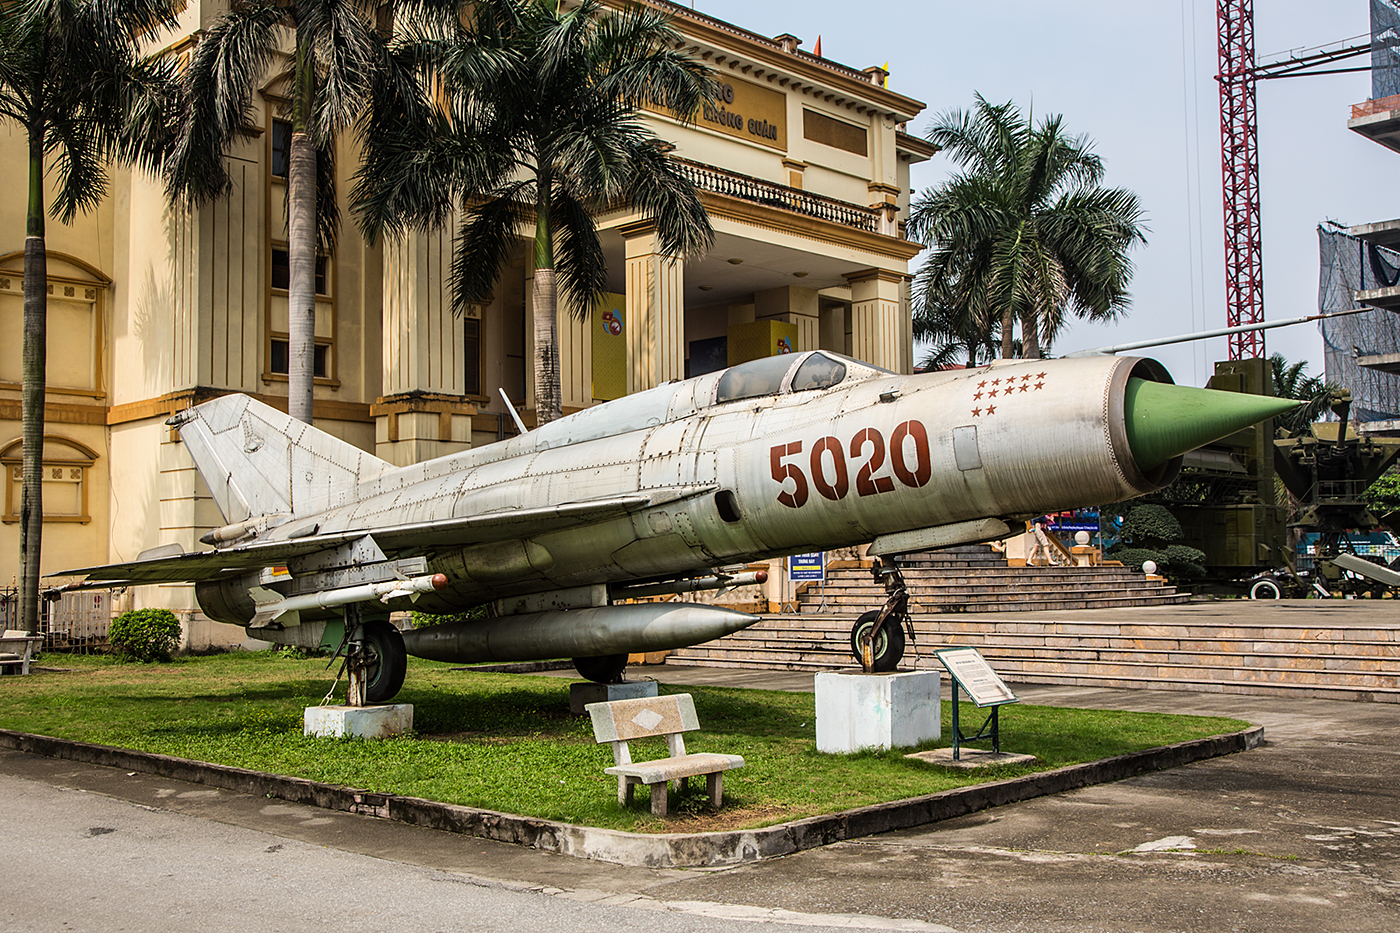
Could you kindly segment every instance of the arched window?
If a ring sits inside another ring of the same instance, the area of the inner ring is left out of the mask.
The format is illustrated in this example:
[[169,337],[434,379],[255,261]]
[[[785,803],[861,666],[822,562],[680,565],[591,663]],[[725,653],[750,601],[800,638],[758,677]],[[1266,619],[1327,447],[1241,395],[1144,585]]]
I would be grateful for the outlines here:
[[[78,441],[55,435],[45,435],[42,459],[43,469],[42,496],[45,522],[91,522],[88,507],[89,472],[98,457],[97,453]],[[0,450],[0,465],[5,475],[5,506],[0,522],[9,523],[19,522],[22,497],[22,441],[17,439]]]

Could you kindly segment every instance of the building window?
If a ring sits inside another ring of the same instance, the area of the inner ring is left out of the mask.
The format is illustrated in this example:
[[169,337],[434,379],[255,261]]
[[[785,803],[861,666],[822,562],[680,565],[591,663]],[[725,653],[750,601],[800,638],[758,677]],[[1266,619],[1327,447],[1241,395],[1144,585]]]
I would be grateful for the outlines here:
[[465,316],[463,320],[464,362],[464,394],[479,396],[483,394],[481,384],[481,320]]
[[[45,522],[66,522],[87,523],[91,521],[88,511],[88,472],[99,455],[79,442],[56,435],[45,435],[42,459],[42,497]],[[23,464],[22,441],[17,439],[0,451],[0,466],[6,475],[4,512],[0,519],[5,523],[20,522],[23,481]]]
[[287,177],[289,168],[292,131],[292,124],[288,121],[273,119],[270,137],[271,150],[270,165],[270,172],[272,176],[283,179]]
[[[270,282],[272,288],[284,290],[289,289],[290,272],[289,253],[286,246],[273,246],[271,250],[271,259]],[[327,265],[327,257],[319,254],[316,259],[315,272],[315,293],[319,296],[328,296]]]
[[[289,343],[287,339],[275,337],[271,340],[270,351],[270,372],[278,374],[287,375],[289,371]],[[313,375],[317,378],[329,378],[328,360],[330,347],[328,343],[318,342],[313,351]]]

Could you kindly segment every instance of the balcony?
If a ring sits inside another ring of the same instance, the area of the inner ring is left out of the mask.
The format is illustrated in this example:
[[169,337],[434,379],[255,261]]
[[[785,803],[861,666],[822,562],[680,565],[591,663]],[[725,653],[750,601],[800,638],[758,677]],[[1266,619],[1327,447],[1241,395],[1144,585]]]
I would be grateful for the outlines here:
[[1396,152],[1400,152],[1400,94],[1352,105],[1351,117],[1348,121],[1348,128]]
[[760,204],[872,233],[879,233],[879,217],[876,211],[866,207],[736,173],[717,167],[673,157],[681,172],[699,189],[753,203]]

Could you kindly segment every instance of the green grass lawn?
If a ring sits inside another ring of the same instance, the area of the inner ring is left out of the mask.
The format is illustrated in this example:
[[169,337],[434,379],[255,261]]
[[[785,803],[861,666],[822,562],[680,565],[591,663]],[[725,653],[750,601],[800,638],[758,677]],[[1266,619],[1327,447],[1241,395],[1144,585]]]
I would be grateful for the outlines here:
[[[319,703],[332,683],[325,661],[262,652],[179,659],[168,665],[121,664],[106,658],[46,654],[41,666],[67,670],[0,678],[0,727],[152,752],[404,795],[590,825],[645,832],[746,828],[928,793],[1241,729],[1246,724],[1232,719],[1013,705],[1002,711],[1003,749],[1036,755],[1037,763],[961,773],[903,758],[905,750],[832,757],[815,751],[814,698],[812,694],[708,687],[661,687],[662,693],[692,693],[702,730],[687,736],[687,749],[743,755],[748,765],[725,776],[725,807],[717,814],[707,811],[702,780],[672,806],[672,816],[663,822],[650,816],[644,787],[630,811],[617,807],[615,779],[602,773],[612,762],[610,747],[594,743],[588,718],[570,715],[567,679],[455,671],[448,665],[410,658],[407,682],[397,701],[414,704],[415,735],[379,742],[303,737],[302,708]],[[633,759],[665,756],[664,743],[633,743]],[[964,703],[961,714],[965,732],[976,728],[985,714]],[[925,743],[920,750],[949,744],[950,708],[944,701],[944,742]]]

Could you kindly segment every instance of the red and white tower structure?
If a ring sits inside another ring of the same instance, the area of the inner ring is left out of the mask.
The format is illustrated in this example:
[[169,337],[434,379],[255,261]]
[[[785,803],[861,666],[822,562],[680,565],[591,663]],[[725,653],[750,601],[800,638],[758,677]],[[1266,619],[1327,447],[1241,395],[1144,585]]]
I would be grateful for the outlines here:
[[[1264,319],[1256,106],[1256,74],[1253,23],[1253,0],[1218,0],[1218,34],[1223,196],[1225,240],[1226,307],[1228,326],[1261,323]],[[1229,359],[1236,360],[1265,356],[1263,331],[1255,331],[1229,335]]]

